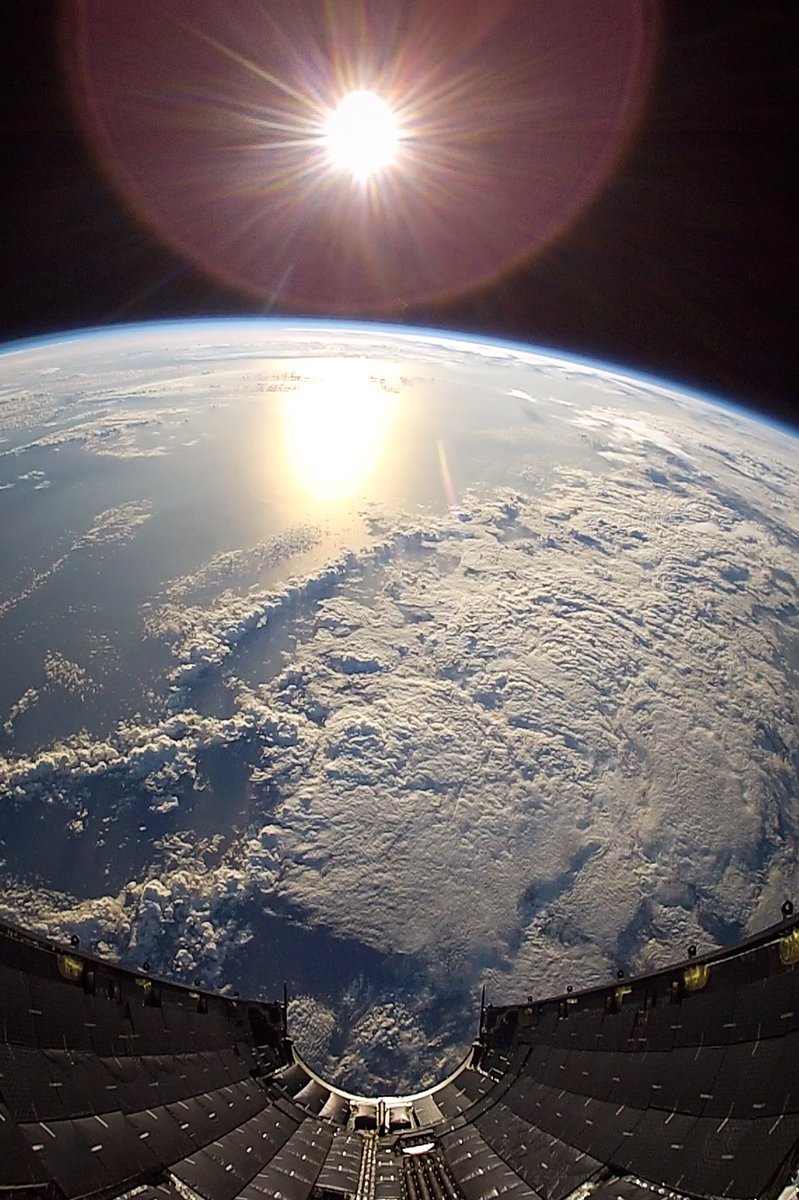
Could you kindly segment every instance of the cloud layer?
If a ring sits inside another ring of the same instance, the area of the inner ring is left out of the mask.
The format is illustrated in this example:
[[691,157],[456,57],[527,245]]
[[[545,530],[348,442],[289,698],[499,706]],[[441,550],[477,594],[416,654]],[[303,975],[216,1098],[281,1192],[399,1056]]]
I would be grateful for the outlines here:
[[[0,791],[19,816],[46,809],[79,841],[109,819],[120,832],[138,819],[145,847],[130,878],[80,894],[56,893],[57,879],[17,879],[11,845],[4,912],[52,932],[78,929],[94,946],[218,985],[251,982],[264,947],[248,942],[264,912],[284,922],[287,934],[319,930],[331,952],[329,988],[297,993],[292,1006],[298,1039],[319,1066],[365,1088],[393,1078],[409,1088],[420,1082],[420,1055],[435,1076],[472,1036],[467,1017],[482,982],[494,1001],[589,983],[662,962],[688,943],[718,944],[775,919],[784,896],[799,894],[798,717],[799,503],[796,442],[736,414],[577,367],[545,369],[500,353],[481,364],[517,414],[515,427],[485,419],[480,452],[508,482],[471,488],[450,512],[365,508],[363,542],[288,577],[321,540],[320,529],[301,525],[273,540],[219,554],[148,599],[142,616],[147,636],[170,647],[163,711],[150,721],[120,716],[101,738],[84,733],[28,754],[0,757]],[[101,513],[67,553],[130,539],[152,512],[144,500]],[[45,677],[77,697],[90,684],[81,667],[54,648],[45,660]],[[569,435],[569,452],[541,462],[538,442]],[[357,949],[397,963],[371,979]],[[20,696],[5,731],[38,700],[34,689]],[[430,351],[468,367],[469,349]],[[234,816],[223,805],[235,782],[239,797]]]

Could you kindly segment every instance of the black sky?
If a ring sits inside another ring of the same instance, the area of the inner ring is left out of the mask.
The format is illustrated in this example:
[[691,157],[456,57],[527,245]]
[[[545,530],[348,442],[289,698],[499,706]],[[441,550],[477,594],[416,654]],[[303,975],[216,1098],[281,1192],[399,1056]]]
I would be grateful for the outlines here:
[[[632,367],[725,395],[787,420],[797,420],[797,218],[799,206],[792,127],[799,69],[799,13],[793,0],[664,0],[662,37],[654,85],[640,129],[626,157],[583,216],[538,258],[479,292],[442,304],[405,309],[395,319],[508,336]],[[95,164],[68,104],[59,61],[55,5],[36,0],[5,0],[0,8],[0,115],[4,158],[0,199],[0,334],[2,340],[87,325],[180,316],[259,313],[257,301],[221,286],[166,247],[134,218]]]

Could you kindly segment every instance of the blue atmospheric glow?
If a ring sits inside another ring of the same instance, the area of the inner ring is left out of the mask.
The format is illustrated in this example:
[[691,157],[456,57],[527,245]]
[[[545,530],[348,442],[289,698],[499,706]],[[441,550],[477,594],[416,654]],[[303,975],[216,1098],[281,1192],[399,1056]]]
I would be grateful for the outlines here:
[[776,429],[793,437],[799,437],[799,430],[787,422],[763,413],[745,401],[734,401],[694,386],[686,381],[667,380],[642,370],[564,351],[559,348],[460,330],[355,320],[300,317],[216,317],[180,318],[80,328],[15,340],[0,346],[0,357],[54,345],[105,337],[145,335],[156,330],[217,328],[225,326],[271,330],[307,329],[319,332],[363,331],[410,340],[417,338],[462,342],[474,346],[496,347],[519,353],[531,353],[559,362],[610,374],[632,383],[644,384],[725,410],[738,417],[745,417]]

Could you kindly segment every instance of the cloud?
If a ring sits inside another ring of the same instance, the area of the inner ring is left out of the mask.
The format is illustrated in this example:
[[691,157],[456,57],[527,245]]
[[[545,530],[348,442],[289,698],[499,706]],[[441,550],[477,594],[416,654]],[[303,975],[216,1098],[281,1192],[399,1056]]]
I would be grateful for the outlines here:
[[100,741],[85,733],[56,744],[30,756],[0,757],[0,795],[32,798],[67,797],[89,780],[111,775],[144,782],[171,769],[175,775],[195,773],[197,748],[232,744],[252,732],[252,722],[244,713],[228,719],[205,717],[188,710],[151,725],[132,723],[120,725],[106,741]]
[[14,731],[14,723],[24,712],[35,707],[39,699],[39,691],[35,688],[29,687],[10,708],[8,717],[3,727],[4,731],[8,736],[12,736]]
[[[279,807],[286,865],[281,888],[324,922],[404,951],[459,938],[474,953],[514,937],[515,898],[525,885],[544,896],[540,908],[560,903],[582,876],[606,896],[613,871],[636,884],[610,906],[597,944],[610,959],[620,927],[635,917],[639,884],[681,874],[709,897],[720,888],[731,860],[740,863],[749,881],[737,898],[750,898],[765,855],[785,853],[785,845],[769,835],[768,806],[774,787],[772,758],[758,753],[753,712],[768,712],[789,742],[793,736],[780,666],[766,653],[767,617],[752,626],[752,609],[778,611],[769,580],[782,555],[765,537],[741,547],[734,520],[704,495],[630,495],[621,481],[606,481],[600,499],[589,497],[578,472],[543,506],[517,495],[473,513],[468,527],[455,526],[419,552],[384,564],[379,594],[361,615],[341,614],[342,635],[322,600],[316,630],[298,647],[289,670],[264,692],[302,715],[299,744],[310,767]],[[704,525],[712,512],[715,522],[714,551],[708,555]],[[409,621],[395,601],[407,597],[417,608]],[[727,578],[735,570],[749,572],[744,590]],[[596,842],[604,853],[583,859],[586,846]]]
[[[279,620],[300,620],[319,601],[329,597],[370,564],[377,566],[397,553],[405,553],[424,536],[435,536],[431,522],[426,529],[398,527],[380,540],[374,539],[363,551],[346,550],[323,565],[267,591],[257,586],[229,588],[207,587],[236,571],[252,577],[254,565],[260,573],[264,560],[269,561],[268,547],[260,547],[241,557],[225,554],[212,560],[212,567],[175,583],[160,602],[146,608],[145,620],[148,633],[171,642],[176,664],[170,676],[173,686],[171,705],[176,710],[188,702],[191,688],[210,672],[217,671],[249,636]],[[271,564],[309,550],[318,541],[316,532],[300,530],[273,549],[274,558]],[[201,603],[188,604],[187,597],[199,591],[205,592]]]
[[146,501],[131,501],[111,508],[98,514],[87,529],[74,539],[69,549],[55,559],[47,566],[33,574],[26,586],[0,603],[0,618],[12,611],[38,591],[71,560],[73,555],[102,546],[127,541],[134,535],[137,529],[149,519],[152,505]]
[[[180,434],[185,437],[184,427],[189,409],[162,402],[157,408],[125,408],[116,406],[116,402],[127,398],[106,395],[92,412],[84,412],[82,421],[78,424],[71,422],[64,427],[59,425],[56,412],[47,414],[46,426],[55,424],[59,427],[41,433],[27,441],[18,443],[0,452],[0,457],[19,456],[32,451],[57,450],[67,446],[80,447],[90,454],[114,458],[137,458],[162,457],[175,448],[171,444]],[[19,476],[22,481],[42,472],[29,472]],[[27,418],[21,414],[19,428],[26,429]]]
[[50,650],[45,654],[44,663],[44,674],[50,684],[54,684],[77,696],[85,695],[91,686],[86,670],[56,651]]
[[[224,983],[260,910],[413,964],[413,978],[378,986],[341,964],[339,997],[300,995],[293,1006],[311,1054],[331,1071],[336,1055],[350,1078],[410,1080],[424,1046],[436,1070],[468,1036],[463,1018],[482,979],[495,1000],[583,985],[661,962],[692,941],[707,948],[768,922],[799,883],[795,846],[799,837],[796,611],[799,604],[799,505],[795,446],[728,414],[606,379],[593,402],[557,415],[579,438],[578,451],[542,476],[520,450],[511,470],[514,487],[476,489],[463,497],[458,514],[367,512],[365,543],[314,566],[323,538],[312,526],[289,531],[281,540],[219,555],[152,598],[144,616],[149,636],[166,640],[174,653],[171,700],[160,715],[117,723],[102,740],[83,735],[28,755],[0,759],[0,791],[18,805],[63,807],[63,819],[89,829],[74,800],[98,784],[142,814],[144,843],[162,819],[192,823],[192,797],[221,810],[232,779],[244,776],[242,810],[207,837],[176,832],[160,838],[116,894],[84,899],[11,889],[6,908],[52,929],[75,926],[119,954]],[[72,546],[73,553],[134,534],[145,512],[118,510],[100,517]],[[586,382],[586,372],[531,363],[524,370],[540,372],[546,400],[567,377]],[[485,367],[500,374],[520,360],[504,350]],[[430,361],[451,361],[431,340]],[[457,355],[467,363],[472,350],[458,341]],[[435,1007],[442,990],[453,1004]]]
[[131,501],[101,512],[94,520],[86,532],[74,541],[72,549],[79,550],[128,540],[142,524],[148,521],[151,515],[151,506],[149,502]]
[[126,885],[117,895],[80,900],[52,891],[10,882],[0,901],[0,917],[21,921],[39,933],[64,939],[76,933],[84,946],[98,953],[141,965],[146,960],[154,971],[173,975],[189,981],[200,975],[204,986],[224,986],[224,956],[246,942],[248,934],[237,918],[246,887],[244,877],[224,861],[218,862],[215,841],[184,835],[164,840],[155,847],[158,870]]
[[306,993],[289,999],[289,1026],[298,1051],[327,1079],[337,1079],[345,1089],[369,1095],[409,1094],[435,1084],[452,1072],[464,1056],[469,1046],[468,1035],[476,1032],[480,999],[475,991],[450,991],[442,974],[416,966],[412,978],[395,980],[388,986],[368,981],[362,976],[351,977],[336,999],[334,1007]]
[[[656,924],[678,909],[709,936],[721,919],[743,924],[757,889],[790,854],[772,816],[779,795],[782,822],[797,823],[781,757],[762,743],[761,726],[790,747],[797,727],[776,650],[784,627],[773,573],[785,570],[785,549],[759,529],[740,537],[740,519],[698,484],[686,492],[644,488],[635,474],[620,472],[600,482],[577,470],[563,473],[544,502],[511,491],[467,500],[468,521],[430,518],[413,531],[403,524],[362,554],[346,556],[278,592],[236,599],[223,591],[221,604],[189,616],[204,622],[198,656],[196,623],[180,646],[185,665],[229,669],[237,711],[225,719],[183,709],[151,727],[120,728],[111,743],[73,742],[23,761],[3,763],[5,787],[25,794],[66,793],[84,776],[113,772],[162,794],[170,778],[196,774],[199,753],[210,744],[235,749],[254,739],[262,761],[252,773],[251,833],[230,849],[229,859],[265,899],[276,893],[322,925],[392,952],[447,956],[463,979],[487,969],[496,987],[541,986],[602,976],[621,956],[629,967],[645,952]],[[289,665],[259,687],[235,680],[236,658],[248,639],[277,610],[288,612],[299,633]],[[264,849],[255,828],[269,817],[271,844]],[[183,676],[182,704],[190,700],[192,679]],[[651,906],[649,923],[641,921],[641,897]],[[366,596],[360,582],[368,564],[372,579]]]

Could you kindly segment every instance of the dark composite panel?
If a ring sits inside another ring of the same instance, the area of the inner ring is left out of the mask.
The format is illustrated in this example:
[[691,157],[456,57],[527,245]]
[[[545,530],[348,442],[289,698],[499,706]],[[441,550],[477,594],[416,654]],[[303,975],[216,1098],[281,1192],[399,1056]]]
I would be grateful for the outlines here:
[[355,1193],[358,1184],[364,1143],[360,1135],[338,1132],[334,1138],[318,1178],[318,1187],[334,1191]]
[[[262,1086],[252,1078],[257,1063],[248,1006],[122,971],[0,928],[0,1189],[53,1182],[64,1197],[115,1193],[142,1182],[162,1189],[149,1200],[168,1200],[167,1170],[195,1155],[217,1166],[213,1146],[228,1137],[233,1159],[239,1146],[239,1132],[270,1103]],[[266,1042],[258,1051],[276,1066],[281,1062],[280,1006],[260,1006]],[[226,1161],[222,1169],[225,1184],[237,1173]]]
[[284,1006],[240,1001],[131,972],[0,925],[0,1190],[54,1200],[109,1199],[134,1186],[145,1200],[174,1200],[186,1186],[205,1200],[297,1200],[354,1194],[360,1185],[370,1200],[564,1200],[578,1187],[591,1184],[593,1200],[645,1200],[646,1192],[629,1175],[694,1196],[775,1198],[797,1162],[799,1147],[799,921],[789,921],[732,950],[609,987],[484,1012],[479,1048],[472,1063],[432,1094],[405,1104],[415,1121],[364,1137],[347,1129],[349,1103],[294,1062],[286,1035]]
[[[714,962],[695,961],[655,976],[578,996],[566,996],[538,1005],[519,1006],[488,1012],[483,1068],[493,1072],[496,1107],[483,1115],[461,1108],[461,1118],[472,1119],[500,1153],[517,1155],[518,1168],[535,1186],[545,1187],[510,1146],[513,1140],[501,1112],[504,1106],[514,1114],[516,1144],[528,1146],[522,1126],[533,1126],[616,1170],[693,1194],[738,1197],[776,1195],[796,1161],[799,1144],[799,946],[794,922]],[[514,1070],[497,1071],[515,1054]]]
[[553,1134],[544,1131],[520,1117],[501,1101],[474,1122],[486,1143],[536,1192],[545,1200],[562,1200],[578,1187],[595,1177],[602,1169],[602,1163]]
[[535,1192],[493,1151],[474,1126],[468,1125],[444,1135],[440,1140],[446,1164],[459,1190],[467,1200],[480,1200],[484,1197],[502,1196],[514,1200],[537,1200]]

